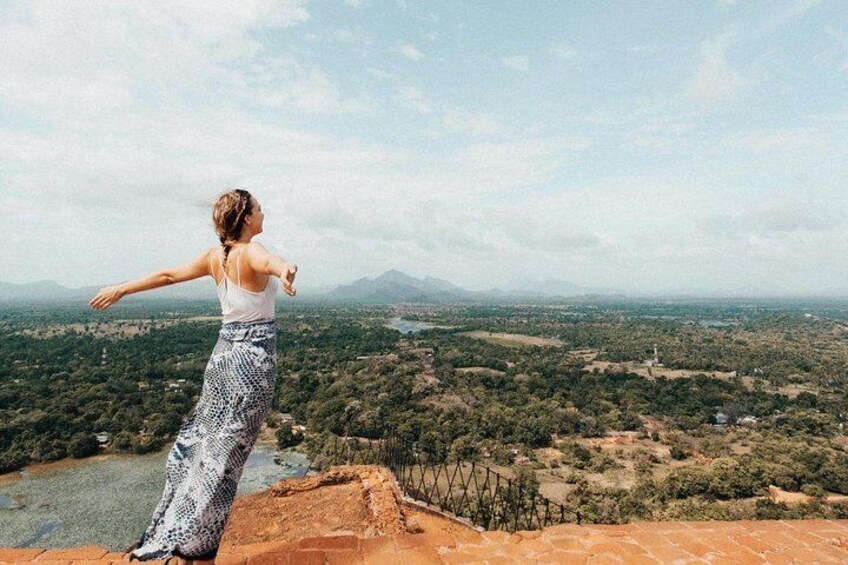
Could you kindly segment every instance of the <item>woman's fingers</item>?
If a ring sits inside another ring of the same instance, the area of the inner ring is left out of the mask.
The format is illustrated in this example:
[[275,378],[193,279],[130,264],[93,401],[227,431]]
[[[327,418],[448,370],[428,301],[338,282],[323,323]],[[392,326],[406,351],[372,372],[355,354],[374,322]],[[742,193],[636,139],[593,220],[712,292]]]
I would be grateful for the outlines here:
[[121,298],[121,292],[115,287],[105,287],[98,292],[98,294],[88,303],[95,309],[101,310],[107,308]]
[[102,302],[102,291],[101,291],[90,301],[90,305],[94,308],[99,310]]
[[285,292],[291,296],[295,296],[297,290],[293,288],[291,284],[288,280],[284,280],[283,283],[282,287]]

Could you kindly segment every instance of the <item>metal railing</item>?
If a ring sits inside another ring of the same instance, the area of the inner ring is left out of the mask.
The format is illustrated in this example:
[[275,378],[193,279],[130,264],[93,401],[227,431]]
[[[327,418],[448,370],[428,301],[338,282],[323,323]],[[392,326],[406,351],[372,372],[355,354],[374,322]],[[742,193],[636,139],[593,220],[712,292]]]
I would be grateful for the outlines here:
[[336,436],[322,447],[321,453],[330,465],[351,464],[374,464],[386,466],[394,473],[404,494],[412,498],[466,519],[487,530],[505,530],[509,532],[538,529],[555,524],[581,522],[581,514],[539,494],[537,488],[520,479],[508,478],[484,465],[459,459],[454,461],[437,460],[418,450],[415,445],[391,430],[382,439],[367,439]]

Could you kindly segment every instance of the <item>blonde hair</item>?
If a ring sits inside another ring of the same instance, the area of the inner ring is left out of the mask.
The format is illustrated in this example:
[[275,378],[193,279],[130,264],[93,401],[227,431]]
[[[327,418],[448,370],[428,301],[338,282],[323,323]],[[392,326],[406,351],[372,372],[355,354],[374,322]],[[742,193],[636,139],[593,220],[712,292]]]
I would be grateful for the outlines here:
[[224,250],[224,267],[226,267],[226,260],[233,244],[237,242],[241,234],[245,216],[253,212],[251,195],[247,190],[236,189],[222,193],[218,198],[213,207],[213,223],[217,234]]

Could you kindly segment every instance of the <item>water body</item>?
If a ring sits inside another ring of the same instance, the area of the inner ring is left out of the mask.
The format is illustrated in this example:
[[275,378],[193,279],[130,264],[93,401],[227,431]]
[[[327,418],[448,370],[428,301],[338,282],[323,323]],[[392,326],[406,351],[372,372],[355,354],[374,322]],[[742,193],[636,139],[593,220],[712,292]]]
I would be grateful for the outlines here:
[[[23,471],[21,479],[0,483],[0,547],[30,547],[59,548],[96,544],[113,551],[122,551],[137,539],[148,525],[163,492],[165,481],[165,463],[172,444],[158,453],[142,455],[111,455],[89,461],[81,460],[68,467],[34,473]],[[308,472],[309,458],[304,454],[291,451],[279,452],[273,444],[257,443],[247,461],[237,492],[237,497],[266,489],[283,478],[304,476]],[[275,455],[279,456],[282,464],[274,463]]]
[[415,333],[428,329],[434,328],[439,326],[425,322],[405,320],[400,317],[391,318],[385,326],[397,330],[404,334]]
[[0,495],[0,509],[7,508],[11,509],[17,506],[16,501],[10,497],[4,495]]

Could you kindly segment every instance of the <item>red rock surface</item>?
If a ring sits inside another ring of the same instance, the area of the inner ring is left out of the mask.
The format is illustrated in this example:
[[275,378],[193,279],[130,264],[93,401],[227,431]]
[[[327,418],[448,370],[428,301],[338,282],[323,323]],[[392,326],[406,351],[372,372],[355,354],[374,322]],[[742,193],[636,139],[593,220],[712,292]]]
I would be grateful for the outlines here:
[[[402,499],[388,469],[367,466],[338,467],[319,476],[278,482],[270,490],[237,499],[215,563],[224,565],[397,564],[564,564],[787,564],[848,563],[848,521],[813,520],[799,521],[691,522],[636,523],[618,526],[592,526],[563,525],[512,534],[504,532],[482,532],[456,521],[425,510]],[[39,565],[74,565],[126,563],[124,555],[95,546],[63,549],[0,549],[0,563]]]

